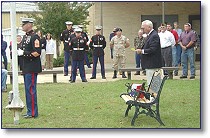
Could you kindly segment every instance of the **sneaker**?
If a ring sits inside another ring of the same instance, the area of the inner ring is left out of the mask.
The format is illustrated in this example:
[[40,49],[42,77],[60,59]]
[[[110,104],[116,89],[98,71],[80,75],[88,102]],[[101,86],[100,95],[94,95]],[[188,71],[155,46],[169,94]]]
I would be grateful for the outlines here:
[[102,79],[106,79],[106,77],[104,76],[102,76]]
[[190,76],[190,79],[195,79],[195,76]]
[[187,76],[180,76],[180,79],[187,78]]

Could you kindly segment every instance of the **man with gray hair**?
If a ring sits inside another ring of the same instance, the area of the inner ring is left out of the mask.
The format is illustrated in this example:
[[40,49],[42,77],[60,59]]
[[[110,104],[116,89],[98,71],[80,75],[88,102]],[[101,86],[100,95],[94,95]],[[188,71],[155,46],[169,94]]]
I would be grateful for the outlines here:
[[141,64],[143,70],[144,68],[146,70],[147,84],[149,87],[152,77],[153,73],[158,70],[162,67],[161,52],[160,39],[158,34],[153,28],[153,24],[150,20],[146,20],[142,22],[141,29],[143,29],[143,32],[147,34],[147,37],[144,45],[142,48],[135,50],[138,52],[136,53],[142,54],[141,60]]

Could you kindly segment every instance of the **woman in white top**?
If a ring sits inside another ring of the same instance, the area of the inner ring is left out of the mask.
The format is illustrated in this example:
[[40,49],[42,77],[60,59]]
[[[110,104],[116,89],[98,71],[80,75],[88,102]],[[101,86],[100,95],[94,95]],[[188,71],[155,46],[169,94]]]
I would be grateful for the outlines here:
[[53,40],[52,41],[52,37],[50,33],[47,33],[46,38],[46,69],[51,69],[52,71],[53,67],[53,60],[54,52],[55,44]]

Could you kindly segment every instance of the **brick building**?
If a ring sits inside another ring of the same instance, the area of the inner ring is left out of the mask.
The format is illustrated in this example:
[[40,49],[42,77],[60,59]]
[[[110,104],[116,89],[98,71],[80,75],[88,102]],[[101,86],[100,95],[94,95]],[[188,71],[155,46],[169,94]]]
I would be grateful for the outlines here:
[[[90,13],[88,20],[90,20],[90,24],[88,27],[88,32],[91,37],[95,33],[94,26],[97,25],[103,25],[103,34],[106,38],[107,42],[107,48],[105,49],[106,53],[105,58],[105,63],[111,63],[112,61],[110,58],[109,39],[109,35],[112,31],[114,27],[121,27],[123,31],[123,35],[127,36],[130,39],[131,47],[133,47],[133,40],[141,26],[141,22],[146,19],[148,19],[152,21],[154,25],[154,29],[157,29],[160,24],[161,24],[162,20],[163,6],[164,8],[165,22],[174,23],[172,22],[178,21],[182,30],[184,23],[189,22],[192,24],[193,29],[197,31],[200,36],[200,24],[201,6],[201,2],[164,2],[164,7],[162,2],[95,2],[93,6],[89,9]],[[135,63],[134,56],[134,52],[129,49],[126,49],[127,58],[127,62]],[[196,51],[197,56],[199,56],[200,50]]]

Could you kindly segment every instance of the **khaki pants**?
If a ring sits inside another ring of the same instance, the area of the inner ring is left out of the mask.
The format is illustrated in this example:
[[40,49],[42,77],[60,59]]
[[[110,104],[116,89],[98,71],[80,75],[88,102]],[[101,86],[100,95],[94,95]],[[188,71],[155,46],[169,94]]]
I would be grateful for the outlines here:
[[124,56],[114,56],[113,59],[113,66],[114,70],[118,71],[118,63],[120,67],[121,68],[125,68],[126,57]]
[[53,54],[46,54],[46,69],[53,69]]
[[147,85],[149,86],[153,75],[155,71],[159,70],[159,68],[155,68],[153,69],[145,69],[146,71]]

